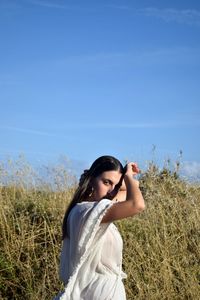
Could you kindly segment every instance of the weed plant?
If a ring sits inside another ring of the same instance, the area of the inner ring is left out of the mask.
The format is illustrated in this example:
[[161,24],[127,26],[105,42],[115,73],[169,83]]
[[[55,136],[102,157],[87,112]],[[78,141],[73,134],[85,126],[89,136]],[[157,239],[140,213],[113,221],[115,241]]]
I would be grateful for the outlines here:
[[[158,300],[162,299],[171,300],[187,299],[196,300],[200,299],[200,289],[199,285],[200,277],[199,267],[200,263],[200,249],[199,245],[200,237],[200,185],[188,183],[180,179],[177,172],[165,167],[161,170],[152,162],[146,171],[141,175],[140,184],[146,203],[146,210],[138,216],[115,222],[124,240],[123,267],[128,276],[124,282],[127,296],[127,300]],[[63,286],[59,280],[58,271],[61,242],[61,226],[64,213],[76,186],[76,179],[60,166],[50,170],[51,178],[51,185],[38,177],[37,173],[27,164],[23,160],[16,162],[5,162],[0,165],[0,291],[0,299],[9,300],[41,300],[52,299]]]

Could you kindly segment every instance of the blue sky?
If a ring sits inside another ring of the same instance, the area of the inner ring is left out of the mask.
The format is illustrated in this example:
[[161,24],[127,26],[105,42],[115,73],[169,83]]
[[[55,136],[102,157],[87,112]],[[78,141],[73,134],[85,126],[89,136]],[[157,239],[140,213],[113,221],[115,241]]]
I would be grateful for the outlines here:
[[[200,119],[200,2],[196,0],[180,1],[126,1],[104,0],[100,1],[22,0],[0,0],[0,105],[1,109],[0,128],[1,143],[0,156],[3,160],[7,156],[17,157],[22,152],[32,163],[53,162],[64,155],[74,162],[74,166],[82,168],[90,164],[98,156],[106,154],[114,155],[123,161],[125,159],[137,161],[143,166],[153,158],[161,164],[168,158],[175,160],[179,157],[179,150],[183,151],[182,161],[186,172],[198,175],[200,170],[200,141],[199,137]],[[152,153],[153,145],[157,147]]]

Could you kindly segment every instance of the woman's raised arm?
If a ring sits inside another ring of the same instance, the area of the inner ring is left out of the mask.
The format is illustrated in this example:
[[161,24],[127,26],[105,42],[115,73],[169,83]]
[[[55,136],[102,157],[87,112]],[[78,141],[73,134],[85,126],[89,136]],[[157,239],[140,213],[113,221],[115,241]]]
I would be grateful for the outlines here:
[[105,215],[102,220],[102,223],[112,222],[121,219],[134,216],[135,215],[139,213],[145,209],[145,205],[143,197],[139,187],[139,182],[133,177],[138,174],[139,170],[136,163],[128,163],[126,167],[126,172],[124,175],[124,180],[126,187],[126,199],[125,201],[117,202],[111,206]]

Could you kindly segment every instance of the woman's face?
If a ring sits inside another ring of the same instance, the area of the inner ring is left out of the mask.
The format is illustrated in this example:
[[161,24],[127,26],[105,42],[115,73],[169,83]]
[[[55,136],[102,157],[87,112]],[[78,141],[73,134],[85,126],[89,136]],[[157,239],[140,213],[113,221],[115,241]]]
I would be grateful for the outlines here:
[[116,195],[118,191],[118,186],[117,186],[120,181],[122,174],[118,171],[107,171],[105,172],[104,172],[94,179],[92,186],[94,190],[92,195],[92,199],[95,201],[99,201],[104,198],[111,199],[113,199]]

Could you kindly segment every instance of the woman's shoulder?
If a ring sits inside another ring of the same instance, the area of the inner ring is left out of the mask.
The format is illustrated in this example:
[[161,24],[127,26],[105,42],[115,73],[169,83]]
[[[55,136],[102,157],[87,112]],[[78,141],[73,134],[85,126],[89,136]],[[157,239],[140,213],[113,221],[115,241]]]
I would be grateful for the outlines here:
[[75,207],[77,210],[81,211],[94,206],[96,203],[96,202],[83,201],[81,202],[76,204]]
[[110,203],[113,201],[106,198],[104,198],[99,201],[83,201],[79,203],[76,204],[77,208],[79,209],[87,207],[92,207],[97,205],[101,205],[106,203]]
[[101,210],[103,210],[108,206],[110,206],[113,201],[112,201],[108,199],[103,199],[99,201],[83,201],[79,203],[76,204],[71,211],[69,215],[69,219],[77,219],[82,218],[88,216],[92,213],[92,215],[95,214],[99,214]]
[[100,207],[103,206],[108,205],[113,202],[112,201],[108,199],[105,198],[99,201],[83,201],[79,203],[76,204],[73,209],[74,211],[74,213],[78,213],[81,214],[85,212],[86,211],[91,210],[96,207]]
[[95,206],[95,202],[91,202],[83,201],[84,202],[77,203],[73,208],[70,213],[71,218],[73,216],[82,215],[87,211],[91,209]]

